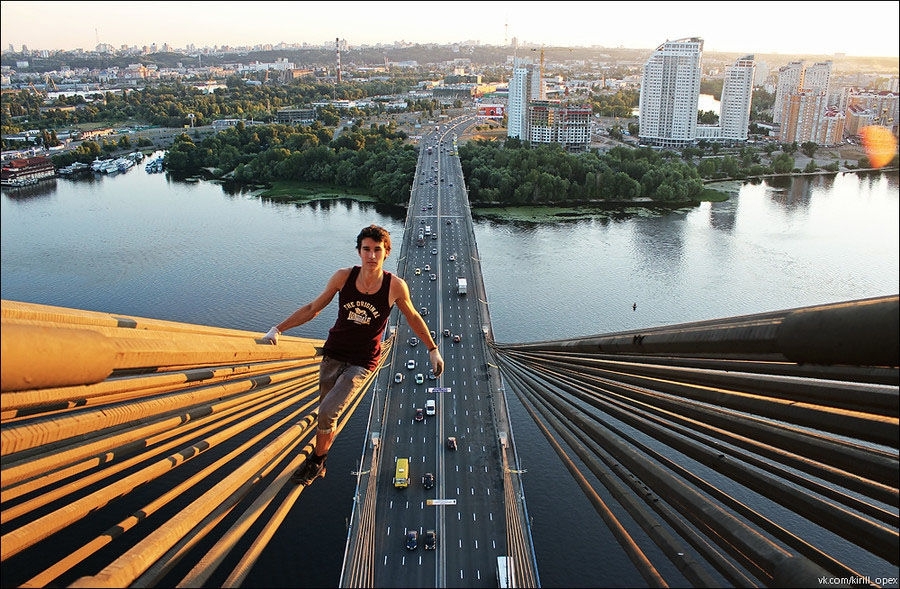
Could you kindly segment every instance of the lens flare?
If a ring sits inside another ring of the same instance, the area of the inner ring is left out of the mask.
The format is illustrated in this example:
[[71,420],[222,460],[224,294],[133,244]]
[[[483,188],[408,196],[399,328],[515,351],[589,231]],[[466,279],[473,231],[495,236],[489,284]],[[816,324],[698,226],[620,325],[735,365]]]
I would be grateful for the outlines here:
[[897,150],[897,140],[887,128],[879,126],[867,126],[860,130],[860,134],[862,138],[863,145],[870,162],[873,167],[880,168],[888,164],[893,158]]

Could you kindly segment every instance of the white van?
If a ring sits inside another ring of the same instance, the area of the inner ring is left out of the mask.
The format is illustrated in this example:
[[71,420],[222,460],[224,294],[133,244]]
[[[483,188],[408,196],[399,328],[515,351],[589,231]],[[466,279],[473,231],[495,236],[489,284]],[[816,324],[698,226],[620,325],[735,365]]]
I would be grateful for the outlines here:
[[436,414],[436,405],[434,399],[426,400],[425,407],[425,411],[427,416],[432,416]]

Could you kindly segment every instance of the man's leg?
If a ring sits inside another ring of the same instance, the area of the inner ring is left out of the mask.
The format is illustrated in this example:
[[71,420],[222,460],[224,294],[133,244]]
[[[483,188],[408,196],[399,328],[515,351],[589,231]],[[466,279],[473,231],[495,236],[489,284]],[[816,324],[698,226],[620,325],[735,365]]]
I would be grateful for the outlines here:
[[334,440],[334,432],[333,428],[330,432],[324,432],[317,428],[315,454],[318,456],[323,456],[327,454]]
[[325,356],[320,367],[320,400],[315,451],[295,473],[292,478],[300,484],[309,484],[317,478],[325,475],[325,461],[335,436],[335,428],[339,417],[350,398],[354,396],[371,373],[366,368],[335,361]]

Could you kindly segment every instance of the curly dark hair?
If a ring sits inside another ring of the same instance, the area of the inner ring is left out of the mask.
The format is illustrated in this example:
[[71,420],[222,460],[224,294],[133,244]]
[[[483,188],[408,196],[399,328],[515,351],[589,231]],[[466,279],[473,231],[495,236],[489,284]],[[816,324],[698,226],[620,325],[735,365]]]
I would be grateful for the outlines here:
[[361,243],[364,238],[370,238],[377,242],[382,243],[386,252],[391,252],[391,240],[390,233],[384,228],[373,224],[364,228],[363,228],[357,237],[356,242],[356,248],[358,252],[361,248]]

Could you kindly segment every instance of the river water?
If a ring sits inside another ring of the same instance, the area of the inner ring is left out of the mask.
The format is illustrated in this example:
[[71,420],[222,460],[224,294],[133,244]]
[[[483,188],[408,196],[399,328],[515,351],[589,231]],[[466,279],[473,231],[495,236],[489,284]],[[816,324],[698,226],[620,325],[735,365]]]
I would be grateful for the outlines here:
[[[635,211],[586,220],[536,223],[475,220],[475,229],[495,338],[504,343],[565,338],[754,313],[897,293],[900,280],[897,173],[820,177],[731,186],[730,200],[672,212]],[[402,237],[405,211],[346,201],[298,205],[267,202],[247,192],[231,192],[216,184],[177,182],[137,167],[122,175],[49,181],[23,189],[4,190],[0,205],[2,224],[2,298],[68,307],[263,332],[318,294],[335,268],[356,263],[355,237],[360,228],[373,222],[389,228],[396,242]],[[543,587],[640,586],[645,584],[622,557],[597,558],[602,548],[591,541],[598,518],[514,399],[511,408],[521,467],[547,475],[523,478]],[[310,486],[244,586],[337,586],[355,482],[350,474],[361,453],[368,409],[362,406],[333,448],[327,483]],[[324,338],[334,318],[327,309],[315,320],[291,332],[294,336]],[[397,262],[389,258],[385,268],[393,271]]]

